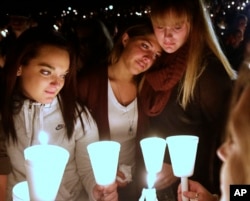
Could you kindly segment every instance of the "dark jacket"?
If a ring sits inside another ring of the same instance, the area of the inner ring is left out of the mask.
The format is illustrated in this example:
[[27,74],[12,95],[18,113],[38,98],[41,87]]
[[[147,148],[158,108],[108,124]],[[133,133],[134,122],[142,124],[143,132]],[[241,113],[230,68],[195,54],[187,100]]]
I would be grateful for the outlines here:
[[[221,163],[216,154],[217,149],[221,143],[225,122],[227,118],[228,108],[233,82],[228,75],[220,62],[212,55],[208,55],[205,60],[206,66],[198,80],[194,93],[194,99],[189,102],[187,107],[185,110],[180,106],[178,96],[180,86],[182,81],[180,80],[172,90],[170,97],[162,112],[158,115],[150,118],[150,129],[148,133],[150,135],[155,134],[161,137],[165,138],[172,135],[194,135],[199,137],[199,141],[196,160],[194,173],[191,178],[198,181],[203,185],[211,192],[219,194],[220,191],[219,186],[219,175]],[[165,162],[171,163],[168,153],[168,149],[166,149],[166,153]],[[173,193],[178,193],[176,188],[179,182],[175,185],[173,185],[174,189]]]

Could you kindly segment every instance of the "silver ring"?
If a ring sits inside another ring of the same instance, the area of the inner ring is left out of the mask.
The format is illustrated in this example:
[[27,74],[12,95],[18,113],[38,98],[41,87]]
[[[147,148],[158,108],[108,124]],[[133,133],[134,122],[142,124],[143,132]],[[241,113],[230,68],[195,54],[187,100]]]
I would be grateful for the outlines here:
[[196,199],[198,200],[199,194],[200,193],[196,193],[195,198]]
[[190,201],[198,201],[199,199],[198,200],[199,194],[200,193],[196,192],[195,197],[190,199]]
[[193,200],[198,201],[199,193],[197,192],[195,196],[195,199]]

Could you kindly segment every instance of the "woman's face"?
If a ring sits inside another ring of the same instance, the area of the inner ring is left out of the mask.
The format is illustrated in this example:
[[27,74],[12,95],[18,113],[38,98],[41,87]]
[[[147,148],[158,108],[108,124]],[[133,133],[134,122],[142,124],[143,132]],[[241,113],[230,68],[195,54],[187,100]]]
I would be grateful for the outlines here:
[[[189,35],[190,29],[190,24],[186,19],[178,20],[173,19],[169,19],[166,17],[167,18],[162,18],[152,19],[152,22],[155,34],[158,41],[163,50],[168,53],[173,53],[177,51],[186,42]],[[175,18],[171,15],[170,16],[171,18]],[[172,22],[173,23],[168,23],[168,22]]]
[[123,36],[123,40],[124,50],[121,56],[120,62],[121,60],[133,75],[137,75],[149,69],[152,65],[155,62],[156,58],[160,56],[162,50],[156,39],[155,35],[153,34],[142,36],[135,38],[129,38],[128,34],[124,34]]
[[70,62],[69,55],[67,51],[56,47],[47,45],[40,48],[38,55],[34,58],[30,60],[28,64],[24,66],[20,66],[16,76],[20,76],[20,82],[22,91],[24,95],[30,99],[40,103],[45,104],[52,102],[52,101],[63,87],[65,81],[65,77],[69,69]]
[[246,168],[246,164],[250,162],[245,161],[247,157],[249,152],[247,143],[250,130],[250,109],[249,105],[250,95],[250,86],[248,86],[242,93],[239,99],[232,110],[232,112],[229,120],[228,129],[229,135],[226,140],[218,150],[218,155],[223,162],[221,173],[221,190],[222,194],[221,201],[226,201],[230,200],[229,194],[230,196],[229,188],[230,184],[246,184],[246,175],[248,175]]

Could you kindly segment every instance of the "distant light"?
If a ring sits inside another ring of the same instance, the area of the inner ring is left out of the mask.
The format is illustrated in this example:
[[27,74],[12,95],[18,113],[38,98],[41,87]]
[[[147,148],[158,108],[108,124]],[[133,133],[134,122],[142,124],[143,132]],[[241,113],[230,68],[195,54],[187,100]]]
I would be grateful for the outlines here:
[[109,9],[112,10],[113,10],[113,5],[109,5]]
[[60,30],[59,29],[59,28],[55,23],[53,26],[56,31]]
[[2,30],[1,31],[1,35],[4,37],[6,37],[8,33],[8,30],[6,29]]
[[138,16],[142,16],[142,13],[138,12],[136,12],[134,13]]
[[70,7],[68,7],[69,12],[72,8]]

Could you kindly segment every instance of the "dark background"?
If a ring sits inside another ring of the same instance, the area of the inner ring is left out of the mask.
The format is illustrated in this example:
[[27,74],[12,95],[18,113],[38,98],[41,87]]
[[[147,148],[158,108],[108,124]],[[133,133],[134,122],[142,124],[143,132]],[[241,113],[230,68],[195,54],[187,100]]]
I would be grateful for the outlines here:
[[[136,11],[143,12],[149,4],[151,0],[0,0],[0,27],[5,24],[9,16],[13,14],[24,15],[28,15],[35,16],[35,18],[43,16],[50,17],[50,18],[61,17],[62,11],[67,9],[68,7],[72,7],[72,9],[76,9],[79,15],[77,16],[84,16],[82,15],[90,16],[90,12],[94,12],[96,16],[100,17],[102,19],[107,20],[117,18],[116,15],[118,12],[125,20],[130,13],[135,13]],[[204,0],[206,5],[208,5],[209,12],[213,14],[213,21],[220,21],[223,17],[227,21],[231,21],[234,17],[236,12],[243,12],[236,9],[239,6],[247,0],[234,0],[235,3],[233,7],[231,4],[233,0]],[[110,5],[113,5],[115,9],[107,11],[103,10]],[[247,10],[246,12],[250,20],[250,11],[249,7],[249,14]],[[71,17],[69,14],[67,17]],[[192,0],[189,1],[192,3]],[[230,5],[230,8],[227,6]]]
[[106,6],[110,4],[112,4],[115,6],[119,7],[128,8],[132,6],[137,6],[144,5],[148,4],[149,0],[104,0],[106,1],[100,0],[88,0],[90,1],[84,0],[1,0],[0,3],[0,8],[3,12],[10,11],[19,10],[23,10],[27,12],[38,12],[45,9],[57,11],[62,9],[68,6],[72,6],[83,9],[95,9]]

